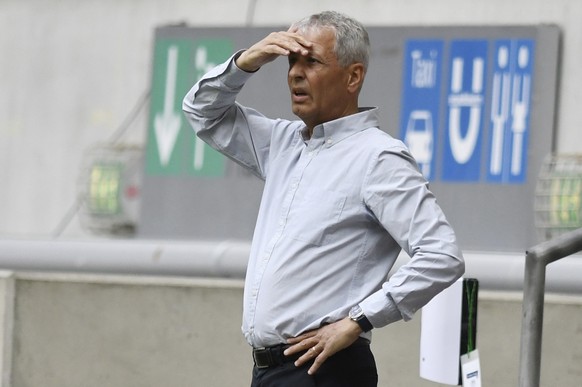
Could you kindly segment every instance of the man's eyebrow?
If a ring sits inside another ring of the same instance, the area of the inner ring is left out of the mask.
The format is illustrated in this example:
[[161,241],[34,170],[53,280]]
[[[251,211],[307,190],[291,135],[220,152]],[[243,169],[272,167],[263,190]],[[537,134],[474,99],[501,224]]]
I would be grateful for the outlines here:
[[287,57],[288,62],[291,63],[297,62],[300,60],[301,54],[293,52],[291,52]]

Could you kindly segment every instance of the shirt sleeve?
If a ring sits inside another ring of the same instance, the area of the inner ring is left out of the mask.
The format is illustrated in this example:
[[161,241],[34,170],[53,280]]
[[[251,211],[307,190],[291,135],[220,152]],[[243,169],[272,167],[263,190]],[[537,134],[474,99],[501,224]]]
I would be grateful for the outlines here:
[[253,74],[242,70],[236,66],[235,59],[240,53],[238,52],[227,61],[211,70],[200,79],[187,94],[183,101],[183,110],[188,121],[198,136],[213,148],[227,156],[251,171],[262,179],[266,176],[265,169],[269,155],[272,121],[255,110],[242,106],[236,102],[236,97],[246,82]]
[[457,245],[455,234],[438,204],[425,179],[419,171],[413,158],[402,144],[380,152],[369,168],[363,194],[365,202],[385,229],[410,257],[410,261],[398,269],[383,285],[381,289],[359,304],[374,327],[381,327],[401,319],[410,320],[415,312],[429,302],[434,296],[457,280],[464,272],[464,261],[460,250]]

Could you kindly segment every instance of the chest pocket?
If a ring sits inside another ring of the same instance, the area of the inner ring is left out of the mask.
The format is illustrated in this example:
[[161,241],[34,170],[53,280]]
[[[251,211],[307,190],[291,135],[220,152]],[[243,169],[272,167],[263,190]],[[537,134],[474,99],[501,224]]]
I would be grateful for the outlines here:
[[347,199],[346,196],[334,191],[320,190],[311,190],[306,196],[291,209],[287,232],[289,236],[294,239],[305,243],[319,246],[323,244],[331,242],[335,236],[333,231],[337,229]]

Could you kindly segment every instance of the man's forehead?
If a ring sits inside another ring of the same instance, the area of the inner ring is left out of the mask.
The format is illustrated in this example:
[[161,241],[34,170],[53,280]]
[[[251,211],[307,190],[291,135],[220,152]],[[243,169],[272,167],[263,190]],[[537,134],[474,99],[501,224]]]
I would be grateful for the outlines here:
[[301,35],[311,42],[312,42],[313,46],[311,51],[317,52],[324,51],[333,50],[335,43],[335,30],[331,27],[309,27],[300,31],[296,32]]
[[308,36],[313,37],[318,36],[335,39],[335,29],[330,26],[305,26],[296,31],[296,33],[303,36],[308,37]]

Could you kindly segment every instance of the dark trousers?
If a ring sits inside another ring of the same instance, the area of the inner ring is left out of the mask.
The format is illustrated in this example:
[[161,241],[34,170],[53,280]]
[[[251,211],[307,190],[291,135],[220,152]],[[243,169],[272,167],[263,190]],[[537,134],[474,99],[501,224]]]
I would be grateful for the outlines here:
[[310,362],[298,368],[292,361],[279,366],[263,369],[253,368],[253,375],[251,387],[377,387],[378,379],[376,365],[369,344],[356,343],[327,359],[315,374],[311,376],[307,372],[312,363]]

